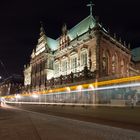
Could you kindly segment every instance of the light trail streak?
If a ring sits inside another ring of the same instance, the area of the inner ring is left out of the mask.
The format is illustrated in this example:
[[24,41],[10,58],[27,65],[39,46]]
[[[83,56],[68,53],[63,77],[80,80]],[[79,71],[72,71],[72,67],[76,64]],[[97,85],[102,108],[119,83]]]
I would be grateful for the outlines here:
[[[93,91],[93,92],[90,93],[93,94],[94,94],[94,91],[109,90],[114,89],[128,88],[133,87],[140,87],[140,83],[132,83],[128,84],[119,85],[107,86],[101,87],[97,88],[99,87],[86,89],[82,89],[79,91],[78,89],[73,91],[61,92],[46,94],[41,94],[44,95],[51,95],[66,94],[76,93],[80,92]],[[38,104],[55,105],[53,104],[60,105],[76,105],[73,103],[55,103],[39,102],[34,101],[36,102],[17,101],[15,100],[16,101],[12,100],[14,101],[9,101],[4,98],[2,98],[2,101],[5,105],[5,103],[18,104],[36,104],[40,105]],[[78,107],[79,104],[79,106],[86,105],[92,105],[90,104],[80,104],[76,103]],[[34,98],[38,97],[39,96],[35,96],[35,97],[31,94],[29,97],[30,98]],[[96,104],[91,104],[94,105],[98,105]],[[101,104],[101,106],[103,105],[105,104]],[[25,97],[23,96],[22,96],[23,98]]]
[[[79,85],[72,86],[68,87],[56,88],[48,90],[40,91],[41,92],[29,93],[25,92],[21,94],[19,94],[23,97],[30,97],[32,94],[34,97],[34,93],[36,95],[51,95],[67,93],[67,94],[79,92],[90,91],[96,91],[113,89],[117,89],[131,87],[136,87],[140,86],[140,76],[134,76],[132,77],[128,77],[117,79],[109,80],[105,81],[101,81],[92,83],[90,83]],[[15,98],[14,95],[7,95],[9,96],[5,96],[4,98],[11,99],[11,98]],[[134,83],[129,83],[127,82],[132,82]],[[124,83],[128,83],[128,84],[122,84]],[[117,85],[112,85],[115,84]],[[136,82],[137,80],[137,84]]]
[[[100,87],[88,89],[81,89],[80,92],[89,91],[95,91],[106,90],[109,89],[107,90],[112,89],[116,89],[125,88],[132,87],[136,87],[140,86],[140,83],[132,83],[130,84],[116,85],[110,86]],[[72,93],[79,92],[79,90],[72,90],[74,91],[66,92],[68,91],[64,92],[60,92],[47,94],[45,95],[51,95],[52,94],[54,95],[57,94],[55,95],[59,94],[63,94],[68,93],[68,94]]]
[[[96,104],[92,103],[94,104],[83,103],[85,104],[81,103],[54,103],[40,102],[17,102],[5,101],[5,103],[14,104],[21,104],[36,105],[65,105],[74,106],[72,105],[77,106],[123,106],[121,105],[117,105],[103,104]],[[8,107],[8,106],[12,108],[16,108],[11,106],[10,106],[6,104],[4,104],[3,107]]]
[[136,87],[140,86],[140,83],[133,83],[129,84],[117,85],[109,86],[96,88],[95,90],[98,90],[96,91],[101,90],[113,89],[117,89],[131,87]]

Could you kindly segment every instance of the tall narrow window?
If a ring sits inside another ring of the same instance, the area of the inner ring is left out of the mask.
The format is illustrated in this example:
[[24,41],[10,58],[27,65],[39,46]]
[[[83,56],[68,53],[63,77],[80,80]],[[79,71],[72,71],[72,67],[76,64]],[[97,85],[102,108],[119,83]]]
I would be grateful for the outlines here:
[[124,60],[121,60],[121,74],[124,74]]
[[53,61],[54,60],[50,59],[48,61],[48,67],[49,69],[53,69]]
[[102,67],[104,74],[108,75],[109,73],[109,53],[107,52],[103,52],[103,58],[101,59],[103,59],[102,63]]
[[113,74],[117,73],[118,67],[118,57],[116,53],[114,53],[116,54],[112,56],[112,72]]
[[83,66],[87,65],[87,53],[85,52],[81,54],[81,66]]
[[77,57],[73,57],[72,59],[71,57],[71,68],[72,72],[77,72]]
[[116,62],[115,57],[113,54],[112,59],[112,73],[114,74],[116,70],[116,63],[115,60]]
[[62,72],[66,72],[67,70],[67,61],[62,61]]
[[55,63],[54,66],[54,71],[56,75],[59,75],[59,63]]

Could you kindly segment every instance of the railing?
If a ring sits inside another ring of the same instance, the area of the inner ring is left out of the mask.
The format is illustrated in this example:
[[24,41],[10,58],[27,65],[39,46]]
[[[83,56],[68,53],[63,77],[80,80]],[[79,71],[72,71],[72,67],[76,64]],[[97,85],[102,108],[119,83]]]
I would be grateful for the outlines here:
[[89,70],[88,69],[86,66],[83,71],[75,73],[72,72],[68,75],[61,75],[61,76],[57,78],[53,78],[49,80],[46,81],[46,87],[48,88],[52,88],[60,85],[64,85],[73,83],[87,80],[92,79],[94,79],[96,74],[94,73],[96,72],[92,72]]

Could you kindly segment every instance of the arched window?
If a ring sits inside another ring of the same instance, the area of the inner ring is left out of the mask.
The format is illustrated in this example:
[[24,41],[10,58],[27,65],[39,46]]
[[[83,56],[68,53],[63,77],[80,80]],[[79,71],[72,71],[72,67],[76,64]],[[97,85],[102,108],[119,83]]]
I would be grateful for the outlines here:
[[102,67],[104,71],[106,68],[106,56],[104,51],[103,53],[103,58]]
[[124,74],[124,60],[121,60],[121,74]]
[[75,72],[73,73],[77,72],[78,64],[78,53],[76,52],[72,52],[70,55],[70,66],[71,72]]
[[103,71],[107,76],[109,73],[109,52],[105,52],[104,50],[103,54],[103,58],[102,67]]
[[81,66],[83,66],[87,65],[87,52],[86,51],[82,53],[81,54]]
[[78,63],[77,57],[72,57],[71,60],[71,68],[72,72],[77,72],[77,65],[78,67],[77,61]]
[[112,73],[114,74],[116,71],[116,58],[114,54],[112,57]]
[[62,70],[62,75],[66,75],[68,70],[68,60],[67,59],[63,59],[61,62],[62,66],[61,64]]
[[118,73],[118,56],[116,52],[115,55],[115,72]]
[[54,60],[50,59],[48,61],[48,67],[49,69],[53,69],[53,61]]
[[55,62],[54,65],[54,71],[55,77],[58,77],[60,72],[60,63],[59,62]]

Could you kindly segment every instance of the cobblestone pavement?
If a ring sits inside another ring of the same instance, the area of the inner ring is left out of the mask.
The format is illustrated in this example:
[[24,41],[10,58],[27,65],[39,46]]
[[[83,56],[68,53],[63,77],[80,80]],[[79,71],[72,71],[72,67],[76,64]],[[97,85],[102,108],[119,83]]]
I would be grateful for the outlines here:
[[53,116],[41,113],[31,112],[33,111],[27,111],[17,110],[13,108],[0,108],[0,139],[5,140],[140,140],[140,132],[119,128],[112,127],[93,123],[74,120],[62,117]]

